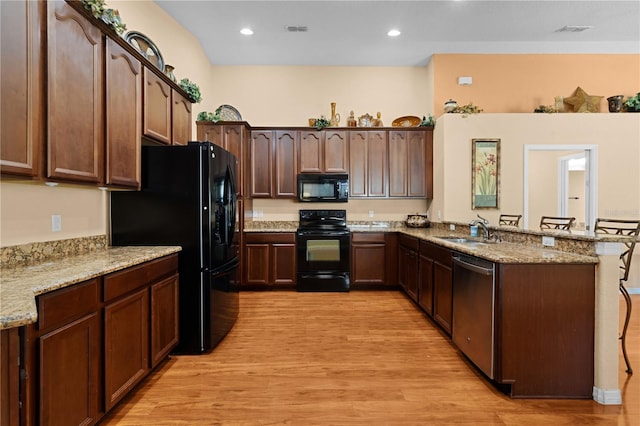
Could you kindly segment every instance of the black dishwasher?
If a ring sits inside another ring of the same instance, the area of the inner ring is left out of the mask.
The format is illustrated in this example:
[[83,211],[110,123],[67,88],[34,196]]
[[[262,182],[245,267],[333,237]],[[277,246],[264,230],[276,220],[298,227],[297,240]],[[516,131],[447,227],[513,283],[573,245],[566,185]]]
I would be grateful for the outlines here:
[[494,352],[495,268],[495,264],[483,259],[454,252],[453,259],[453,306],[452,339],[458,348],[479,368],[490,378],[494,379]]

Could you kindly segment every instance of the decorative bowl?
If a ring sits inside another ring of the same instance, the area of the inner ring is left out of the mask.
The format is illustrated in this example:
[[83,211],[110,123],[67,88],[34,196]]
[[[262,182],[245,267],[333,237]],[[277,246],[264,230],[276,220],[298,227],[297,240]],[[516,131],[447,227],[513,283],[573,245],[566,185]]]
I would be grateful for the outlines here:
[[431,225],[427,215],[411,214],[407,216],[406,225],[413,228],[427,228]]

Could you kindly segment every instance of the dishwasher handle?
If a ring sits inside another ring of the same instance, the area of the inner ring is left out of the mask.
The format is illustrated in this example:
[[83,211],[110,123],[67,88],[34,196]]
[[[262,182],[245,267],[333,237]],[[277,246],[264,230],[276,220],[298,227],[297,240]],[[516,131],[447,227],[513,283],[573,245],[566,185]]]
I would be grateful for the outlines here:
[[[492,263],[479,260],[475,261],[476,259],[468,257],[454,256],[453,258],[453,262],[461,267],[480,274],[490,276],[494,274],[494,266]],[[491,265],[491,268],[486,266]],[[482,263],[483,265],[477,264]]]

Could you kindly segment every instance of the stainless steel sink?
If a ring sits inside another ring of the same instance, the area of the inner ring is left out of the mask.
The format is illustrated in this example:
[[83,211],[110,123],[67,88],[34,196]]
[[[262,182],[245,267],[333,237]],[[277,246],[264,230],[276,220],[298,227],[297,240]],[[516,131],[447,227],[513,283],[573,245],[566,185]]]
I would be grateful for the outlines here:
[[442,236],[444,237],[435,237],[437,238],[446,241],[459,244],[462,244],[469,247],[475,247],[487,245],[488,243],[472,239],[464,238],[464,237]]

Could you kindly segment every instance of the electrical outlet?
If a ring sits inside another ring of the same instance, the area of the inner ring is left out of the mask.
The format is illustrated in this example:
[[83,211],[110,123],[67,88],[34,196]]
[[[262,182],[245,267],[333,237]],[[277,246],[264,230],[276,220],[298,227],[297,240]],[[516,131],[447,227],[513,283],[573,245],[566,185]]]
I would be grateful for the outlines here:
[[542,245],[545,246],[551,247],[555,246],[555,238],[550,236],[543,236],[542,239]]
[[62,224],[61,215],[52,215],[51,218],[51,231],[54,232],[58,232],[62,230]]
[[449,225],[450,231],[455,231],[455,224],[451,224]]
[[374,212],[373,210],[369,210],[368,214],[369,216],[369,218],[373,218],[374,216]]
[[437,219],[440,220],[441,220],[441,212],[439,209],[437,212]]

